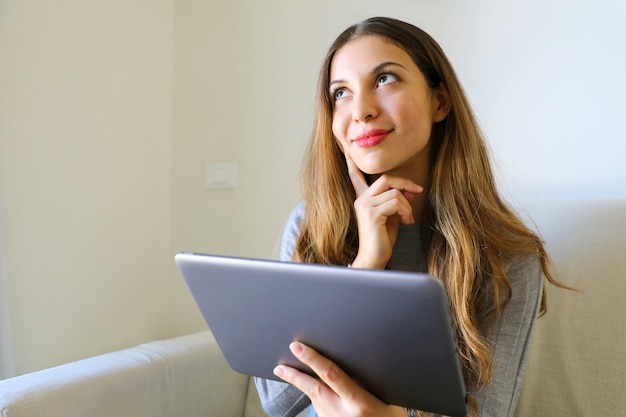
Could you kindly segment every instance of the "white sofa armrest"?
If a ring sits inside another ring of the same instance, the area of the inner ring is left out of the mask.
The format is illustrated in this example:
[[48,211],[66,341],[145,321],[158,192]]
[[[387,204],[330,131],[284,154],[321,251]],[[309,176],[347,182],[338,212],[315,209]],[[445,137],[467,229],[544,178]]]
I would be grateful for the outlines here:
[[57,417],[86,416],[95,417],[126,416],[130,417],[179,416],[193,417],[198,416],[243,416],[249,378],[232,371],[223,357],[210,332],[206,331],[190,335],[143,344],[135,347],[74,362],[48,369],[0,381],[0,415],[8,417],[27,417],[38,416]]

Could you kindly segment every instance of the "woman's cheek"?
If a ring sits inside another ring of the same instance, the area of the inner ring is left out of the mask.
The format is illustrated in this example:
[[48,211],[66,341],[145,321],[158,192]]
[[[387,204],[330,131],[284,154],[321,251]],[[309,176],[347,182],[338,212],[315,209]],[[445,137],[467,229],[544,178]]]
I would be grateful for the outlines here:
[[337,123],[333,121],[332,129],[333,135],[337,143],[343,152],[345,149],[345,134],[343,134],[342,130],[338,128]]
[[343,153],[345,154],[345,149],[342,141],[338,139],[336,135],[334,135],[336,142]]

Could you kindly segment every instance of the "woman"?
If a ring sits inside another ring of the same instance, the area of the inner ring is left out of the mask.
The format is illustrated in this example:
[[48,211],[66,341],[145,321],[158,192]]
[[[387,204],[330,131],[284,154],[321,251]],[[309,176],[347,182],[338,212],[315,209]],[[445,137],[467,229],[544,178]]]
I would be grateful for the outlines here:
[[[484,141],[466,98],[452,68],[438,44],[423,31],[407,23],[387,18],[371,18],[347,29],[334,42],[325,58],[319,80],[316,122],[303,173],[303,204],[292,213],[285,230],[281,253],[282,259],[300,262],[427,272],[441,279],[446,287],[472,414],[486,416],[513,416],[520,391],[528,349],[537,315],[545,310],[544,277],[553,282],[543,244],[504,203],[497,192]],[[320,378],[313,378],[287,366],[278,366],[274,373],[288,383],[256,379],[264,409],[272,416],[294,416],[311,403],[319,416],[404,416],[422,413],[385,404],[356,385],[340,368],[302,343],[293,343],[290,347],[296,357],[315,371]]]

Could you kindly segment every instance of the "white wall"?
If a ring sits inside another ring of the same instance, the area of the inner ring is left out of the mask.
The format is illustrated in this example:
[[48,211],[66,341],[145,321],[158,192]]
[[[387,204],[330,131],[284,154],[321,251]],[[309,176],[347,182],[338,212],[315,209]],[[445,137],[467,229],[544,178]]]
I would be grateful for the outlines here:
[[0,150],[3,233],[11,318],[10,340],[3,334],[2,344],[10,343],[14,358],[14,372],[19,374],[169,334],[168,297],[170,250],[171,151],[172,141],[173,1],[167,0],[73,1],[6,1],[0,3]]
[[[444,1],[284,1],[137,0],[112,2],[61,1],[56,3],[15,1],[0,2],[0,130],[7,257],[15,322],[16,351],[23,370],[51,363],[52,349],[57,360],[162,334],[173,335],[206,328],[171,261],[173,253],[184,250],[273,258],[285,218],[298,200],[298,172],[312,122],[316,77],[325,51],[336,35],[348,25],[375,14],[399,17],[423,27],[439,41],[456,68],[493,149],[503,190],[512,200],[543,197],[595,198],[626,197],[626,129],[624,125],[626,10],[621,0],[579,1],[559,0],[512,2],[496,0]],[[233,190],[205,190],[204,165],[210,162],[234,162],[239,165],[238,186]]]
[[626,16],[626,3],[619,0],[584,1],[540,0],[513,3],[490,0],[477,2],[462,2],[452,8],[442,28],[443,40],[462,78],[494,151],[502,176],[503,189],[513,198],[597,198],[626,196],[626,106],[623,99],[626,93],[626,30],[624,23]]

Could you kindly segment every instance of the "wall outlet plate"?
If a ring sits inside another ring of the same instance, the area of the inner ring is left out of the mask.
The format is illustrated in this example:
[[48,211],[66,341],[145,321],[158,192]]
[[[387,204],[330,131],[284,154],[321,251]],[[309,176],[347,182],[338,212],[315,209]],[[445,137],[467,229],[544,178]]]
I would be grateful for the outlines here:
[[237,185],[237,164],[233,163],[207,163],[205,169],[205,187],[208,189],[234,189]]

